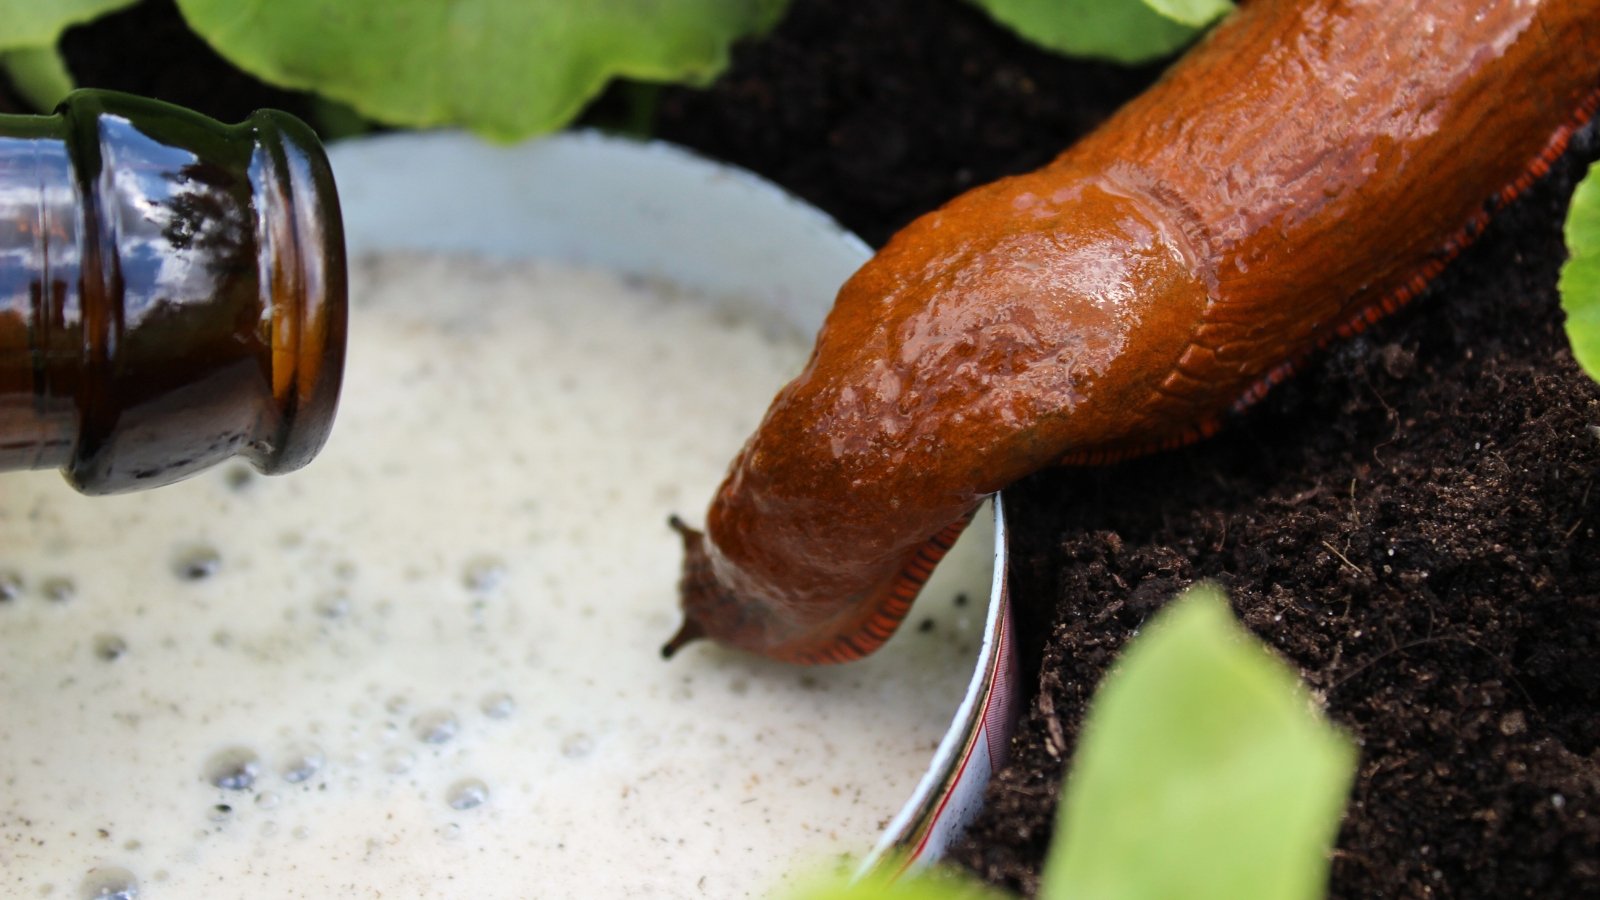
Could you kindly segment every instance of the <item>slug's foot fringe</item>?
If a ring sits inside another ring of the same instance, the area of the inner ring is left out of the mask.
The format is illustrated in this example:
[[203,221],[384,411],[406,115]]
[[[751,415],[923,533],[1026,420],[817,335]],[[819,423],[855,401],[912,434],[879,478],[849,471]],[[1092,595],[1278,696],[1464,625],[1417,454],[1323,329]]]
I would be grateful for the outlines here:
[[975,512],[970,511],[937,533],[915,551],[886,591],[872,607],[864,620],[816,648],[792,652],[785,656],[790,661],[806,665],[837,664],[857,660],[874,652],[892,637],[908,613],[914,601],[938,564],[948,552],[970,522]]
[[684,600],[684,620],[678,631],[661,649],[662,658],[669,659],[687,644],[707,636],[706,629],[696,616],[688,599],[692,593],[704,589],[705,581],[714,579],[704,547],[704,534],[689,526],[679,516],[671,515],[668,521],[669,526],[680,534],[684,547],[684,562],[679,587],[680,595]]

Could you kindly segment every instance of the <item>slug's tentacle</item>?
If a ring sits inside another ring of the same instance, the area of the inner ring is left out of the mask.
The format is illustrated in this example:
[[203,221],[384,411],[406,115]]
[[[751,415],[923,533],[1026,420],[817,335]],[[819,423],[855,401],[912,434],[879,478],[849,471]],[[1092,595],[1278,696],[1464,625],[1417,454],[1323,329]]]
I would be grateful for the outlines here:
[[1204,438],[1231,412],[1255,401],[1319,346],[1362,329],[1412,299],[1483,227],[1489,212],[1526,189],[1565,147],[1579,118],[1594,116],[1600,82],[1600,6],[1590,0],[1256,0],[1238,10],[1145,93],[1044,169],[976,189],[906,227],[843,287],[805,370],[779,394],[712,501],[704,536],[687,529],[682,599],[687,623],[669,650],[700,634],[754,652],[801,662],[841,661],[876,648],[902,619],[942,535],[968,516],[982,497],[1039,468],[1062,462],[1104,462]]

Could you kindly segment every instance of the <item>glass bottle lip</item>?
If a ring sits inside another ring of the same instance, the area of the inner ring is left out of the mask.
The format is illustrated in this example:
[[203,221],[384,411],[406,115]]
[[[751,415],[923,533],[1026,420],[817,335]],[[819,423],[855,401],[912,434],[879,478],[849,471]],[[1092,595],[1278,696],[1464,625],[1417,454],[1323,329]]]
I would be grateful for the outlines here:
[[257,230],[263,251],[259,258],[264,321],[271,352],[272,416],[242,453],[263,473],[276,474],[300,468],[317,454],[331,433],[342,383],[346,341],[348,279],[342,223],[334,176],[315,133],[297,118],[275,110],[257,110],[243,124],[256,132],[256,150],[249,171],[257,199]]

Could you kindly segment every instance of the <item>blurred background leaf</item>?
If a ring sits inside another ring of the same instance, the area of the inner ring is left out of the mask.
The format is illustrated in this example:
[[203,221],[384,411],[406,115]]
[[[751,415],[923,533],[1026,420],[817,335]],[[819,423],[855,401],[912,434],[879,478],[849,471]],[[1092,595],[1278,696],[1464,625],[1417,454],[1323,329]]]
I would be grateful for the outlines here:
[[495,139],[512,140],[555,129],[567,123],[611,78],[706,84],[725,67],[732,41],[768,30],[780,17],[787,0],[457,0],[447,3],[436,0],[178,0],[189,26],[235,65],[272,84],[315,91],[381,123],[414,127],[463,126]]
[[62,32],[69,26],[91,20],[106,13],[133,5],[138,0],[0,0],[0,50],[23,48],[53,47]]
[[970,0],[1024,38],[1046,48],[1071,55],[1131,64],[1146,62],[1172,54],[1194,40],[1206,26],[1233,7],[1229,0]]

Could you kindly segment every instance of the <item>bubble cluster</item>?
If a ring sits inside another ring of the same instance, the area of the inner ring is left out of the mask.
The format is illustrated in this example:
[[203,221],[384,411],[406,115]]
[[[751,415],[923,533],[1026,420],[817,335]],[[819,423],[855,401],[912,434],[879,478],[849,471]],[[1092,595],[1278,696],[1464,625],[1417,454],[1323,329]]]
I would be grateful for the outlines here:
[[473,778],[464,778],[451,785],[446,794],[446,801],[451,808],[463,811],[476,808],[487,802],[489,798],[489,790],[486,784],[481,779]]
[[261,764],[259,756],[251,749],[239,746],[225,748],[213,755],[205,764],[205,779],[210,783],[225,790],[243,791],[252,788],[260,774]]

